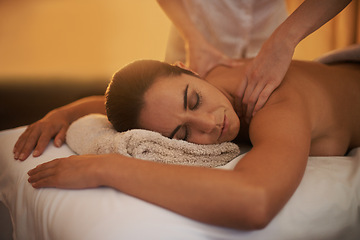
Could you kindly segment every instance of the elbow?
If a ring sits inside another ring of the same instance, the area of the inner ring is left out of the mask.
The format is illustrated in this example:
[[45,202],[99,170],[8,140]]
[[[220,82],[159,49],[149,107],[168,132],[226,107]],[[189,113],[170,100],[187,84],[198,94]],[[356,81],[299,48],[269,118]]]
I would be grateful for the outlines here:
[[252,207],[254,210],[249,219],[249,226],[250,230],[260,230],[266,228],[272,220],[274,216],[271,213],[267,199],[265,195],[266,194],[260,194],[263,196],[259,196],[259,198],[257,201],[257,206]]
[[270,223],[275,216],[271,210],[271,208],[269,204],[269,200],[266,193],[264,189],[257,189],[253,197],[249,198],[248,205],[246,208],[238,209],[236,214],[239,218],[237,220],[237,224],[236,228],[243,230],[260,230],[266,228]]
[[267,227],[271,221],[272,219],[273,218],[268,216],[267,212],[262,211],[255,214],[254,215],[254,216],[250,223],[251,223],[249,230],[261,230]]

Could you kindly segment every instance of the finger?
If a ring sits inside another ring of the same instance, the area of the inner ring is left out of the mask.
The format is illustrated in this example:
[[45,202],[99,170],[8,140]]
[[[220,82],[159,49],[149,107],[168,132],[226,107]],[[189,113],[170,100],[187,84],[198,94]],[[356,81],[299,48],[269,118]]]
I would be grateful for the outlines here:
[[42,171],[56,167],[61,159],[54,159],[54,160],[41,164],[32,169],[28,171],[28,175],[31,176],[36,174]]
[[249,82],[245,90],[244,95],[242,99],[242,116],[246,116],[249,106],[250,102],[250,98],[253,93],[255,88],[256,88],[256,84],[253,83],[255,82]]
[[250,119],[252,116],[252,114],[256,104],[257,104],[258,98],[260,94],[264,88],[264,86],[263,85],[259,83],[254,90],[251,95],[248,101],[247,106],[246,113],[245,115],[247,119]]
[[49,168],[51,169],[45,169],[47,170],[40,171],[35,174],[31,174],[31,175],[29,174],[28,182],[31,183],[35,183],[43,179],[53,176],[55,173],[55,172],[54,168]]
[[39,165],[35,168],[29,171],[28,174],[29,175],[28,182],[31,183],[34,188],[47,187],[51,187],[50,180],[53,179],[57,172],[56,171],[56,167],[58,163],[57,159],[40,165]]
[[29,176],[28,181],[34,188],[52,187],[56,187],[58,176],[56,171],[55,168],[52,168],[38,173],[35,175]]
[[267,84],[260,94],[258,98],[257,102],[254,108],[252,115],[253,116],[263,107],[274,90],[276,88],[272,85],[270,84]]
[[58,134],[55,137],[54,141],[54,145],[57,147],[61,147],[64,142],[65,142],[67,129],[68,129],[68,126],[64,127],[62,127]]
[[37,189],[40,188],[55,188],[56,186],[56,185],[53,179],[53,176],[48,176],[50,177],[44,178],[35,182],[30,182],[32,186],[33,187]]
[[40,135],[40,131],[37,129],[32,129],[30,133],[28,134],[26,139],[24,139],[24,143],[22,147],[19,152],[19,156],[18,159],[22,161],[26,159],[31,153],[34,148],[35,147]]
[[52,138],[54,134],[47,131],[43,131],[45,132],[42,132],[38,140],[35,148],[33,152],[33,156],[36,157],[40,156],[45,150],[48,144]]
[[14,154],[14,158],[17,159],[19,158],[19,155],[26,142],[28,137],[31,132],[31,128],[29,126],[20,136],[14,146],[13,152]]
[[245,78],[240,84],[236,92],[235,99],[235,109],[238,115],[241,116],[242,116],[242,103],[245,90],[247,86],[247,81],[246,76]]

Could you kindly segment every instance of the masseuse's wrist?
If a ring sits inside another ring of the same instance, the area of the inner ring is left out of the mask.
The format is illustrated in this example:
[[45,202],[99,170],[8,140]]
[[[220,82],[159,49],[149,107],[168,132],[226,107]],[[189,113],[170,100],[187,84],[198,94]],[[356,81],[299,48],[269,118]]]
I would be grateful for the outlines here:
[[290,20],[284,22],[276,29],[272,35],[273,35],[274,40],[289,49],[293,49],[293,51],[303,38],[303,34],[301,33],[305,30],[299,28],[297,24],[292,24]]

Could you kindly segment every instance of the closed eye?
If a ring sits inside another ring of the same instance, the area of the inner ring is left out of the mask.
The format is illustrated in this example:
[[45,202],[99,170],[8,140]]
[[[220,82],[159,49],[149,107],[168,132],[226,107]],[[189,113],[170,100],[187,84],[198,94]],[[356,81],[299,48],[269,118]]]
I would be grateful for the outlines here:
[[202,98],[200,94],[197,92],[195,92],[194,95],[194,100],[190,100],[189,102],[193,105],[189,106],[190,111],[191,110],[196,110],[199,106],[201,103]]
[[[189,93],[189,84],[185,87],[184,94],[184,108],[185,112],[188,109],[192,111],[197,109],[201,104],[202,100],[202,97],[200,93],[195,91],[191,91],[190,95]],[[178,125],[170,135],[170,138],[174,138],[179,139],[186,141],[187,141],[190,135],[191,135],[190,128],[185,124],[183,125]]]
[[175,138],[175,139],[187,141],[189,134],[189,129],[187,125],[182,125],[184,126],[177,126],[179,127],[175,135],[175,136],[169,138]]

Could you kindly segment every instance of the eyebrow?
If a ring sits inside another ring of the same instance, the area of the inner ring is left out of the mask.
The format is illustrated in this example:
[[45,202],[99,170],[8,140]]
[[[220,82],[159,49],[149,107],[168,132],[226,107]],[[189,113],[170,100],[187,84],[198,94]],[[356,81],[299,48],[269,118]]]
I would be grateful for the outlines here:
[[188,90],[189,84],[187,84],[185,89],[184,92],[184,110],[188,109],[187,108],[187,100]]
[[[184,110],[188,109],[187,108],[187,99],[189,84],[187,84],[185,89],[184,92]],[[181,127],[181,125],[178,125],[170,135],[170,137],[168,138],[172,139]]]

